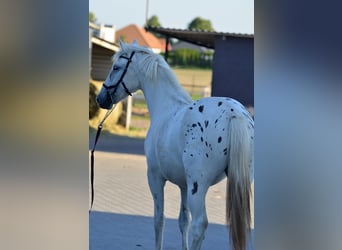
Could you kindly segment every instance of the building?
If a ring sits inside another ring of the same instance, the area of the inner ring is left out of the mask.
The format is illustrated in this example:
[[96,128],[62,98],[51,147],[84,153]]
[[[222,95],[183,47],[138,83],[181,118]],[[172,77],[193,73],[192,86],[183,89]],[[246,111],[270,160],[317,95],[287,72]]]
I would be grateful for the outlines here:
[[[132,43],[135,39],[140,46],[148,47],[152,49],[154,53],[158,53],[165,52],[166,40],[164,39],[160,39],[155,36],[151,33],[147,32],[145,29],[134,24],[132,24],[116,31],[116,41],[117,43],[120,39],[128,43]],[[168,45],[168,49],[170,50],[172,46]]]
[[[212,87],[212,96],[224,96],[231,97],[239,101],[246,106],[254,107],[254,35],[243,34],[216,32],[199,31],[164,28],[160,27],[146,27],[145,30],[157,33],[166,36],[166,43],[168,44],[170,38],[174,38],[211,49],[215,49],[213,66]],[[166,56],[168,54],[166,50]]]
[[115,27],[110,25],[98,25],[89,22],[89,47],[90,51],[89,55],[90,69],[90,75],[91,79],[100,81],[104,81],[106,79],[107,75],[110,70],[113,63],[112,58],[115,53],[119,50],[119,44],[114,43],[115,35]]

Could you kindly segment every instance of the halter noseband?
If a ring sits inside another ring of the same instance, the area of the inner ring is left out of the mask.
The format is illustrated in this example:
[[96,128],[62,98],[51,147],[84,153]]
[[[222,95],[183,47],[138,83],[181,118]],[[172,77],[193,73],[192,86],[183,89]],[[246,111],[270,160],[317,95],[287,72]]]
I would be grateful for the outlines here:
[[110,89],[114,89],[113,94],[115,94],[120,83],[121,83],[124,89],[128,95],[132,96],[132,94],[128,89],[125,84],[123,80],[124,77],[127,72],[127,70],[129,66],[132,61],[132,59],[135,53],[135,51],[133,51],[130,56],[131,57],[121,56],[118,58],[123,58],[127,60],[127,63],[123,72],[120,78],[116,84],[109,86],[108,86],[105,84],[103,84],[103,87],[107,90],[107,94],[110,95],[109,91]]

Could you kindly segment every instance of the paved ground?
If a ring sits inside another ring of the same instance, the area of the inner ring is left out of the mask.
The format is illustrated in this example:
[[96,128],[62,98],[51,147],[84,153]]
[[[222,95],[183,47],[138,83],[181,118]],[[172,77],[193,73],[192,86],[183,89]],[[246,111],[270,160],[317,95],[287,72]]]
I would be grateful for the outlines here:
[[[113,136],[100,138],[98,149],[95,153],[95,197],[93,211],[90,215],[89,225],[90,239],[90,249],[94,250],[121,249],[153,249],[154,245],[153,214],[153,202],[148,187],[146,173],[146,162],[143,153],[143,141],[125,137]],[[225,216],[225,196],[226,182],[225,180],[210,188],[206,200],[209,223],[202,249],[207,250],[217,249],[218,250],[229,249],[228,232],[224,224]],[[177,220],[179,211],[180,197],[178,187],[168,182],[165,188],[165,209],[164,246],[165,250],[181,249],[181,239]],[[89,145],[92,147],[92,137]]]

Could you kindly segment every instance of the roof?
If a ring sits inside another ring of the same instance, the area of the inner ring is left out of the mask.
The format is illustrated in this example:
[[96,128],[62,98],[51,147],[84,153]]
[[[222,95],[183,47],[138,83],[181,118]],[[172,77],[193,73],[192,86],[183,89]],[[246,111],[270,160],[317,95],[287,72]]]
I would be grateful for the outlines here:
[[94,29],[100,29],[100,27],[96,24],[92,22],[89,22],[89,28]]
[[116,31],[116,35],[115,36],[117,41],[122,37],[123,37],[125,42],[133,43],[133,40],[136,40],[140,46],[150,47],[152,49],[156,49],[160,51],[165,51],[165,39],[158,39],[157,37],[150,33],[145,30],[145,29],[134,24],[132,24]]
[[91,41],[92,43],[107,49],[115,52],[119,51],[120,48],[119,45],[110,42],[105,40],[98,37],[93,37],[95,36],[91,37]]
[[146,31],[155,32],[166,36],[176,38],[188,42],[202,46],[213,49],[215,48],[215,40],[219,38],[224,39],[231,38],[235,38],[254,39],[254,35],[252,34],[231,33],[219,32],[215,32],[199,30],[192,30],[176,29],[157,27],[153,27],[149,26],[144,28]]

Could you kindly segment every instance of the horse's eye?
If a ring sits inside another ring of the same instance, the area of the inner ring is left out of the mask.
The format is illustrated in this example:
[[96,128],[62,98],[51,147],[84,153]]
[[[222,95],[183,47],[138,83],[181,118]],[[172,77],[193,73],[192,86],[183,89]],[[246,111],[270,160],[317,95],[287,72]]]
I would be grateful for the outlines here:
[[115,65],[113,68],[114,71],[119,70],[119,67]]

